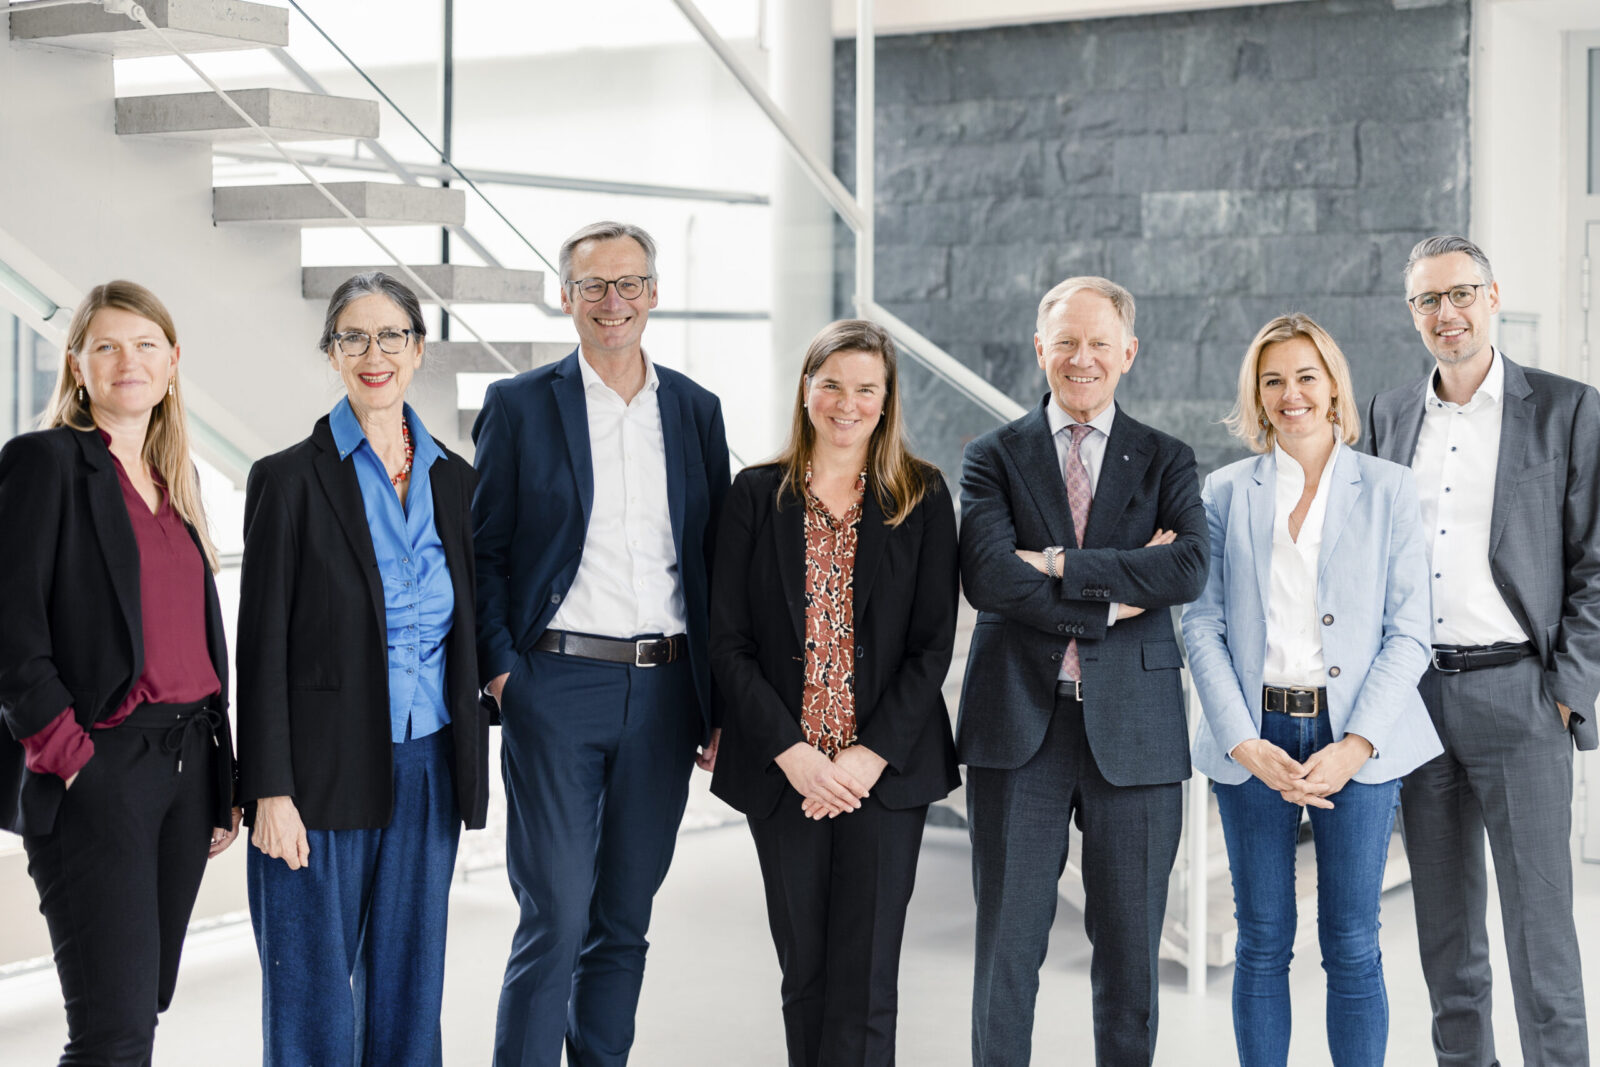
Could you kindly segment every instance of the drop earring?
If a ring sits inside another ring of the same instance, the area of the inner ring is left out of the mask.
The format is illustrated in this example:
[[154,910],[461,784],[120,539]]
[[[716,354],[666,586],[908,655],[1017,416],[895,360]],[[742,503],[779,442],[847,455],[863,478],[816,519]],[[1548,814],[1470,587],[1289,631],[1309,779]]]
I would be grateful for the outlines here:
[[77,389],[77,399],[80,405],[84,403],[85,399],[85,388],[80,384]]
[[175,395],[175,378],[169,380],[169,387],[168,391],[170,397]]

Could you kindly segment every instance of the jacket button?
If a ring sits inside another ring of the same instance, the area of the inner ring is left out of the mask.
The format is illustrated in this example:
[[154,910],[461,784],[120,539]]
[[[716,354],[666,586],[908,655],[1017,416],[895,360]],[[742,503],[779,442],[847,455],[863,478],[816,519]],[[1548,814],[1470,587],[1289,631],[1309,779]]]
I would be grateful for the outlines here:
[[857,659],[864,657],[865,649],[863,645],[856,645],[854,652]]
[[1330,613],[1323,616],[1321,620],[1323,625],[1332,625],[1334,621],[1334,616]]
[[562,597],[560,593],[551,594],[550,603],[558,605],[561,603]]
[[1056,630],[1063,633],[1066,632],[1067,626],[1063,623],[1061,624],[1057,624]]
[[1081,595],[1086,599],[1091,599],[1097,597],[1097,593],[1094,589],[1086,588],[1081,591]]
[[1328,669],[1328,676],[1338,678],[1341,672],[1339,667],[1333,666]]

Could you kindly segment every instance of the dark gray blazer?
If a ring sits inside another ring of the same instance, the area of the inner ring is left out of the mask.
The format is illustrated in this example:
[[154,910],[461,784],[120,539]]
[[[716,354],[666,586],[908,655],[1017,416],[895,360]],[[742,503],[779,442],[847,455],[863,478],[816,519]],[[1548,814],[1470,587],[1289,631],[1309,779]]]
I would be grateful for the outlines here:
[[[1570,729],[1580,750],[1593,750],[1600,742],[1593,709],[1600,690],[1600,395],[1591,387],[1559,375],[1520,366],[1502,355],[1505,377],[1502,420],[1490,536],[1490,569],[1504,602],[1535,645],[1544,664],[1546,695],[1573,709]],[[1369,406],[1365,445],[1373,454],[1408,466],[1412,462],[1433,377],[1431,373],[1416,383],[1378,394]]]
[[[1195,599],[1205,586],[1209,555],[1208,535],[1192,450],[1180,441],[1134,420],[1118,407],[1089,517],[1084,546],[1077,546],[1063,477],[1045,412],[1048,396],[1031,413],[973,441],[967,448],[962,479],[961,570],[966,597],[979,610],[963,686],[956,741],[961,762],[978,767],[1015,769],[1039,749],[1054,709],[1054,686],[1068,637],[1077,637],[1083,678],[1087,736],[1099,770],[1112,785],[1149,785],[1182,781],[1190,775],[1189,747],[1180,674],[1182,660],[1168,608]],[[1054,582],[1014,555],[1017,548],[1037,550],[1049,545],[1064,545],[1063,579]],[[1113,602],[1136,605],[1147,611],[1108,627],[1108,607]],[[1158,528],[1177,532],[1173,545],[1143,547]]]

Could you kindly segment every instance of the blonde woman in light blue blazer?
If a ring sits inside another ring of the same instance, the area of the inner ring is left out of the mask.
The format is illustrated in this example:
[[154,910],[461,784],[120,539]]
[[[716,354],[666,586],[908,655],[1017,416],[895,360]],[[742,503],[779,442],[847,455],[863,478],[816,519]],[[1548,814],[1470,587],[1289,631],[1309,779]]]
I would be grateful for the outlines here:
[[1353,450],[1360,426],[1347,362],[1333,339],[1308,316],[1291,313],[1264,325],[1246,353],[1230,428],[1259,454],[1212,473],[1202,490],[1212,550],[1206,590],[1183,614],[1183,631],[1203,713],[1193,747],[1193,765],[1213,779],[1229,856],[1239,929],[1232,1003],[1241,1067],[1280,1067],[1287,1062],[1291,1020],[1288,973],[1296,929],[1294,863],[1302,812],[1309,811],[1317,854],[1319,939],[1327,978],[1326,1026],[1335,1067],[1372,1067],[1383,1062],[1389,1022],[1377,928],[1383,874],[1402,776],[1442,750],[1416,687],[1429,656],[1429,581],[1417,499],[1410,469]]

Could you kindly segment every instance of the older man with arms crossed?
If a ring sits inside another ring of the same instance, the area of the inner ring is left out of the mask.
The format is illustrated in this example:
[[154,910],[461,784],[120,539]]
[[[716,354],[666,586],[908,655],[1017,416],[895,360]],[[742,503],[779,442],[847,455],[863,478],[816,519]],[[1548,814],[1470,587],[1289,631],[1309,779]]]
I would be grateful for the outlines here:
[[972,1029],[973,1063],[987,1067],[1028,1063],[1035,1001],[1074,818],[1082,829],[1086,929],[1095,949],[1091,969],[1097,1063],[1147,1066],[1153,1059],[1157,1027],[1157,956],[1170,872],[1181,832],[1182,782],[1191,774],[1178,649],[1168,608],[1194,599],[1204,587],[1209,550],[1193,452],[1186,444],[1137,422],[1114,404],[1115,389],[1137,354],[1132,294],[1104,278],[1075,276],[1054,287],[1040,302],[1034,348],[1051,390],[1033,412],[974,441],[967,449],[962,484],[961,570],[967,597],[979,610],[962,695],[957,748],[968,767],[967,790],[978,914]]
[[730,477],[719,400],[683,375],[657,365],[642,352],[642,334],[657,297],[654,242],[642,229],[621,223],[596,223],[569,237],[560,251],[563,310],[574,318],[580,347],[564,360],[492,385],[474,430],[479,481],[475,499],[480,667],[502,709],[508,871],[521,911],[499,1003],[494,1063],[559,1067],[564,1043],[570,1067],[625,1064],[632,1041],[652,900],[668,869],[698,745],[701,767],[712,768],[716,750],[707,648],[708,584],[713,532]]
[[1437,365],[1422,381],[1377,395],[1368,416],[1373,452],[1415,470],[1431,564],[1434,658],[1419,687],[1446,752],[1406,776],[1401,801],[1422,961],[1433,1007],[1433,1039],[1439,1064],[1479,1067],[1496,1064],[1491,1019],[1485,832],[1494,858],[1524,1063],[1568,1067],[1588,1063],[1584,998],[1573,907],[1570,843],[1574,746],[1596,748],[1595,700],[1600,688],[1600,504],[1596,463],[1600,442],[1600,398],[1594,389],[1558,375],[1519,366],[1489,345],[1490,320],[1501,302],[1487,256],[1465,237],[1439,236],[1417,243],[1405,268],[1406,295],[1414,325]]

